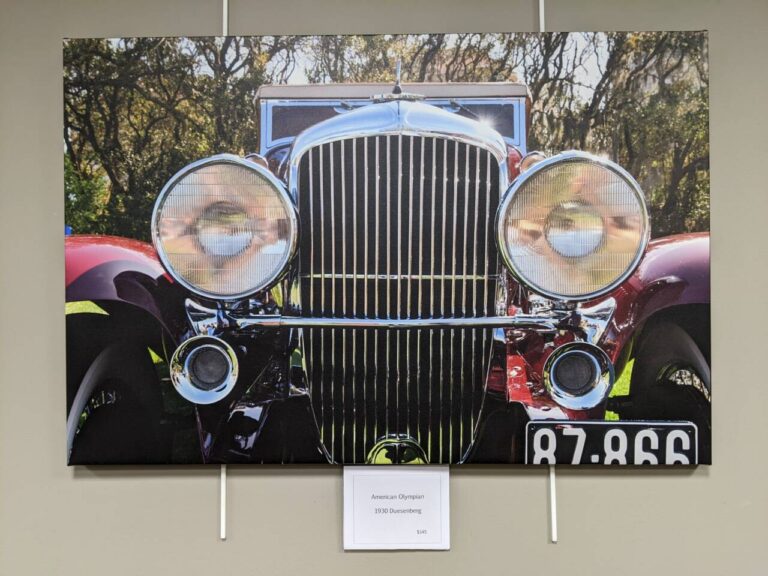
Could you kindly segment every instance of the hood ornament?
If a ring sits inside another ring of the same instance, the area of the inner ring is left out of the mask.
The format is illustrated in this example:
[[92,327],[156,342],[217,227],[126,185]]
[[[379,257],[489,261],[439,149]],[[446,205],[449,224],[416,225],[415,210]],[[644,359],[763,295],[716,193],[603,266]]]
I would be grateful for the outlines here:
[[398,95],[402,94],[401,79],[401,59],[398,59],[396,63],[395,78],[395,85],[391,94]]
[[404,92],[401,85],[401,61],[399,58],[396,63],[395,74],[395,84],[391,93],[387,94],[377,94],[370,97],[373,102],[381,102],[405,100],[408,101],[416,101],[423,100],[424,96],[419,94]]

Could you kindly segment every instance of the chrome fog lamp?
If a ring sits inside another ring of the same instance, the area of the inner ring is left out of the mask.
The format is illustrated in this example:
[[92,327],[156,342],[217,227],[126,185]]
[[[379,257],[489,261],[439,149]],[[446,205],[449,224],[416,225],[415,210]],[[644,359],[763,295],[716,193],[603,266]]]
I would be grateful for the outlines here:
[[196,404],[211,404],[223,399],[230,393],[236,384],[238,373],[238,362],[235,352],[229,344],[218,338],[210,336],[196,336],[185,341],[175,350],[170,363],[170,375],[173,386],[182,397]]
[[295,207],[282,184],[261,164],[231,155],[219,155],[190,164],[174,176],[162,190],[156,202],[152,218],[152,238],[161,260],[174,279],[194,293],[208,298],[229,300],[241,298],[270,287],[286,269],[295,250],[297,237],[297,220]]
[[606,353],[598,347],[584,342],[571,342],[558,347],[546,360],[543,371],[545,387],[554,400],[563,407],[576,410],[592,409],[606,399],[614,383],[614,371],[612,363]]
[[534,163],[516,180],[504,196],[497,215],[497,236],[500,252],[508,268],[522,282],[534,291],[549,298],[566,301],[582,301],[591,299],[611,291],[632,273],[643,256],[650,234],[649,218],[642,190],[632,176],[615,163],[581,152],[568,152]]

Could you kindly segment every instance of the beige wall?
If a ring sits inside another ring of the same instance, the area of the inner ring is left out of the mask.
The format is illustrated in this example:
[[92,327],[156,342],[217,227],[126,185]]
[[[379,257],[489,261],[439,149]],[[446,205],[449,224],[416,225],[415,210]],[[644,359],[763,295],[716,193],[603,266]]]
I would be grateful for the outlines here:
[[[767,104],[768,8],[767,2],[547,0],[547,27],[556,30],[710,29],[711,64],[711,129],[715,418],[714,466],[691,471],[562,470],[558,480],[561,543],[548,544],[546,471],[479,467],[456,470],[452,477],[452,551],[445,553],[343,553],[341,539],[341,471],[333,468],[234,468],[231,473],[229,541],[217,541],[217,470],[213,468],[67,468],[65,464],[62,165],[61,38],[66,36],[213,35],[220,33],[220,0],[164,0],[44,1],[0,0],[0,575],[253,574],[420,574],[430,572],[446,574],[768,574],[768,502],[766,486],[768,475],[768,381],[760,373],[768,331],[768,258],[767,243],[768,197],[763,176],[768,150]],[[231,34],[536,30],[535,0],[444,1],[430,0],[231,0]]]

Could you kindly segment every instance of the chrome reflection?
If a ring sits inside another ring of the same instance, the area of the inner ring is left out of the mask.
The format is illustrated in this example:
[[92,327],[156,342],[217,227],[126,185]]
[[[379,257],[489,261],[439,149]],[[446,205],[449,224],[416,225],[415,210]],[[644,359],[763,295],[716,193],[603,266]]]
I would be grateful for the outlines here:
[[525,172],[536,164],[546,159],[547,155],[543,152],[539,151],[532,151],[524,155],[519,164],[519,170],[521,174]]
[[238,363],[236,355],[231,346],[222,339],[211,336],[195,336],[182,343],[173,354],[170,364],[170,375],[173,386],[182,397],[196,404],[212,404],[225,398],[232,390],[237,382],[238,372]]
[[592,253],[599,248],[604,236],[603,220],[597,210],[592,206],[582,202],[576,201],[572,202],[565,202],[554,208],[547,217],[544,228],[547,241],[554,251],[566,258],[582,258]]
[[237,204],[230,202],[216,202],[205,209],[196,224],[198,241],[206,253],[214,257],[233,257],[242,253],[251,245],[256,231],[256,223],[249,219],[247,211]]
[[369,452],[366,459],[366,464],[429,464],[426,452],[414,438],[406,434],[390,434],[379,439],[374,445]]
[[185,300],[185,309],[189,323],[197,335],[213,335],[229,329],[245,331],[249,330],[288,327],[295,328],[325,327],[330,328],[365,328],[410,329],[416,328],[445,329],[467,327],[486,327],[519,330],[529,329],[544,333],[554,333],[560,330],[573,328],[575,320],[586,341],[596,344],[603,334],[616,308],[615,298],[608,298],[588,307],[581,305],[575,308],[563,309],[553,308],[551,301],[535,296],[530,301],[538,307],[529,314],[517,313],[510,316],[505,313],[490,317],[448,318],[403,318],[399,319],[369,318],[309,317],[243,312],[221,308],[212,308],[190,299]]
[[580,305],[578,308],[578,325],[582,332],[586,341],[596,345],[602,336],[612,318],[617,306],[617,302],[613,297],[609,297],[591,306],[586,306]]
[[477,121],[460,116],[428,104],[405,99],[383,102],[357,109],[312,126],[297,136],[294,140],[290,158],[290,194],[296,200],[298,192],[298,166],[304,154],[317,146],[353,137],[360,138],[375,136],[394,135],[445,138],[473,146],[478,146],[490,152],[497,162],[502,190],[508,185],[507,143],[498,131]]
[[584,410],[594,408],[606,399],[614,383],[614,371],[612,363],[606,353],[597,346],[583,342],[572,342],[563,345],[554,350],[545,362],[543,373],[545,387],[553,399],[564,408],[576,410]]

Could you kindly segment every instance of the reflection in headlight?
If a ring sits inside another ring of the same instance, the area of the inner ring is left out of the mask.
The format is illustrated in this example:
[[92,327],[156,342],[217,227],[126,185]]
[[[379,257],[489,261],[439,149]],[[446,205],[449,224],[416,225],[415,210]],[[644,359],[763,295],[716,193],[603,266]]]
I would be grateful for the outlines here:
[[197,226],[198,240],[206,253],[213,256],[226,257],[231,257],[241,253],[250,245],[253,237],[252,225],[244,209],[236,205],[229,203],[220,202],[212,205],[206,209],[198,221]]
[[546,238],[552,248],[559,254],[568,258],[578,258],[583,257],[595,251],[602,241],[604,232],[603,222],[598,212],[592,206],[577,202],[566,202],[553,209],[547,218],[545,229]]

